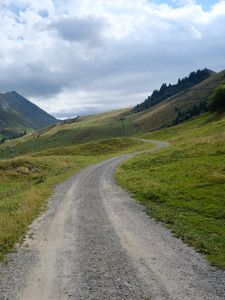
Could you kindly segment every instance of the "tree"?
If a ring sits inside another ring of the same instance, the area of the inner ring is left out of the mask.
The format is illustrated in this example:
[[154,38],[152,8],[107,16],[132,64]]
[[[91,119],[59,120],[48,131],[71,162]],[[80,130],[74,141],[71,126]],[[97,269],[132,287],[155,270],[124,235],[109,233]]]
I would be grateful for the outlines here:
[[225,111],[225,84],[220,84],[216,89],[213,95],[210,100],[211,100],[211,102],[209,106],[209,110],[212,112],[220,112]]

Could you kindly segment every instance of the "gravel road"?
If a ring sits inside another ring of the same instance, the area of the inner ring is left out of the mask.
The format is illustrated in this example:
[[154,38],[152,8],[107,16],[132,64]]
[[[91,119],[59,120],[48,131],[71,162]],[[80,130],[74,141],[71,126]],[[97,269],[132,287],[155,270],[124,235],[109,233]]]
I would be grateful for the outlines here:
[[[169,231],[146,215],[142,206],[136,203],[129,194],[116,185],[114,178],[115,169],[122,162],[133,155],[128,154],[97,164],[85,169],[57,187],[53,196],[50,200],[48,210],[38,219],[33,223],[30,231],[23,245],[19,247],[15,253],[10,254],[8,264],[0,266],[0,300],[26,300],[103,299],[149,299],[208,300],[225,299],[225,272],[210,266],[202,256],[173,236]],[[157,149],[167,146],[162,142],[155,142]]]

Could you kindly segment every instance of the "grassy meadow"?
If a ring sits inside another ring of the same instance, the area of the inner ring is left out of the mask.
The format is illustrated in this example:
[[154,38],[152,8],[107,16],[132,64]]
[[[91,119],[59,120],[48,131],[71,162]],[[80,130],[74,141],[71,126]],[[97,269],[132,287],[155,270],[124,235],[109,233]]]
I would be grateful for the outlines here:
[[133,158],[121,166],[117,172],[117,180],[122,186],[132,192],[133,196],[146,207],[146,211],[149,215],[166,224],[172,231],[177,236],[200,252],[206,255],[210,262],[218,267],[225,268],[225,114],[211,115],[207,114],[190,121],[184,123],[178,126],[169,128],[143,135],[144,138],[164,140],[171,142],[170,147],[160,152],[151,155],[147,154],[142,154]]
[[13,140],[8,140],[0,146],[0,159],[11,158],[12,156],[12,151],[17,156],[29,153],[34,153],[49,149],[53,149],[59,147],[65,147],[77,145],[93,141],[98,141],[100,140],[126,136],[134,134],[135,130],[132,126],[131,122],[128,118],[124,121],[126,130],[125,134],[120,120],[121,114],[127,113],[127,109],[122,110],[117,110],[102,114],[80,117],[78,121],[69,124],[65,123],[59,124],[34,133],[31,133],[21,138]]
[[0,260],[4,258],[5,254],[14,248],[15,243],[21,241],[29,225],[45,208],[48,200],[52,193],[55,185],[65,180],[73,174],[90,165],[111,157],[121,154],[149,149],[151,145],[134,139],[124,138],[116,138],[92,143],[48,150],[37,153],[30,153],[26,155],[19,156],[13,159],[5,159],[0,161],[0,175],[1,179],[0,186]]

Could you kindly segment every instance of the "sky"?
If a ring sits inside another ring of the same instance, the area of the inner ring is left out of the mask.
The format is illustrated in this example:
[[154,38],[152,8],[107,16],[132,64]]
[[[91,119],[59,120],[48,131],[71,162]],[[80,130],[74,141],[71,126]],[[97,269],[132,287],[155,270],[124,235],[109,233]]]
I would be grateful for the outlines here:
[[215,71],[225,70],[225,0],[218,1],[188,0],[67,0],[0,0],[0,92],[16,91],[48,112],[59,118],[70,117],[77,115],[95,113],[124,107],[133,106],[143,101],[155,89],[160,88],[162,83],[175,83],[179,77],[184,77],[194,70],[201,69],[206,67]]

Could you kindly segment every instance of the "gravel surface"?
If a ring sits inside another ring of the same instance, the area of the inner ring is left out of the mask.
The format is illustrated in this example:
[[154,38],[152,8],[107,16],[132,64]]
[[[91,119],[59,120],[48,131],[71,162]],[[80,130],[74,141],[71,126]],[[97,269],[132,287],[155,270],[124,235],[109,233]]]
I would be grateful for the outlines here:
[[[24,243],[13,253],[8,256],[8,263],[0,266],[0,300],[20,300],[107,299],[165,299],[192,300],[208,299],[212,300],[225,299],[225,272],[210,266],[202,256],[173,236],[168,230],[145,214],[143,207],[135,202],[126,192],[116,185],[114,178],[115,169],[122,162],[132,156],[128,154],[92,166],[84,170],[56,188],[54,195],[49,202],[49,208],[43,215],[32,224],[30,231]],[[167,146],[162,142],[155,142],[158,149]]]

